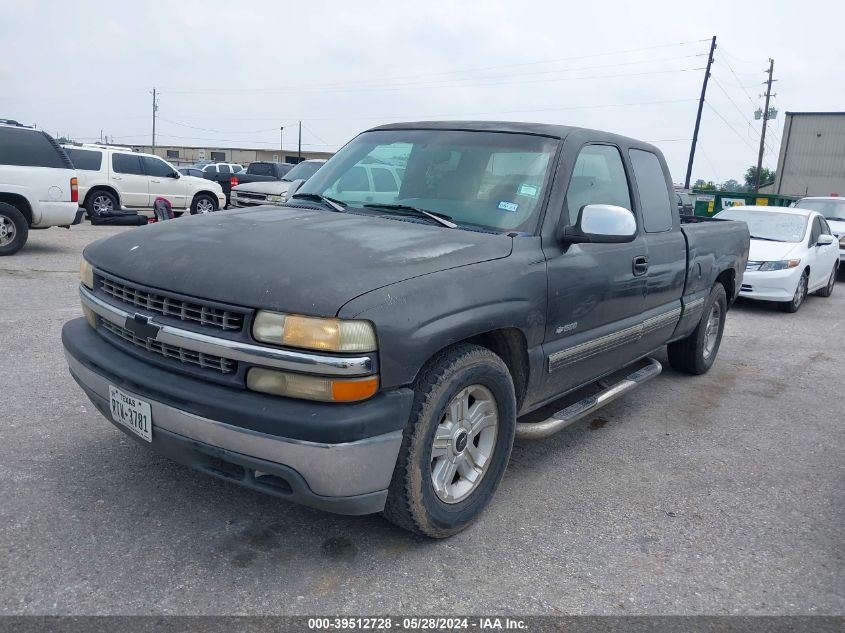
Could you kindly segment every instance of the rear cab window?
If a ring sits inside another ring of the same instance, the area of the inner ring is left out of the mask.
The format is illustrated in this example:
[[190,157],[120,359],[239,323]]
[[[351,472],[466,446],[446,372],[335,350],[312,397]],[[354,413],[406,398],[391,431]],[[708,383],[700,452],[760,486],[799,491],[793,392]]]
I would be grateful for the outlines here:
[[633,169],[633,173],[637,186],[645,231],[649,233],[665,232],[671,230],[673,222],[672,204],[663,169],[659,159],[654,153],[637,149],[630,149],[629,154]]
[[73,164],[65,152],[52,137],[43,132],[28,128],[0,126],[0,164],[14,166],[56,168],[63,169],[74,169]]

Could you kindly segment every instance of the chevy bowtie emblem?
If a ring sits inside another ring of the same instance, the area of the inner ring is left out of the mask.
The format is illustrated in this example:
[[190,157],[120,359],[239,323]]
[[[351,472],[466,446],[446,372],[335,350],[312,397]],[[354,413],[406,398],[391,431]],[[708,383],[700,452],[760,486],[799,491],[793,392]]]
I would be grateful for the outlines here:
[[150,339],[155,340],[158,333],[161,328],[151,322],[150,318],[137,313],[132,317],[127,317],[124,327],[143,340]]

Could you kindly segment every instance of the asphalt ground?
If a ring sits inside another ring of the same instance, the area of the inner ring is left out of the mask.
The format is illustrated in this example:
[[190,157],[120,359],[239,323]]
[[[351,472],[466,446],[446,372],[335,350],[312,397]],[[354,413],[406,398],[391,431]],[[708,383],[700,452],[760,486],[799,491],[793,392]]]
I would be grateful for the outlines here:
[[718,362],[708,375],[693,378],[667,370],[656,380],[546,441],[518,442],[497,496],[480,521],[460,535],[444,541],[425,540],[399,530],[378,517],[342,517],[300,507],[199,474],[156,455],[129,439],[99,415],[67,372],[60,343],[61,324],[80,315],[76,276],[81,250],[88,242],[126,229],[85,225],[31,232],[29,244],[17,256],[0,258],[0,614],[481,614],[842,614],[845,610],[845,474],[843,381],[845,374],[845,283],[829,299],[811,297],[797,315],[782,314],[768,305],[741,303],[730,311]]

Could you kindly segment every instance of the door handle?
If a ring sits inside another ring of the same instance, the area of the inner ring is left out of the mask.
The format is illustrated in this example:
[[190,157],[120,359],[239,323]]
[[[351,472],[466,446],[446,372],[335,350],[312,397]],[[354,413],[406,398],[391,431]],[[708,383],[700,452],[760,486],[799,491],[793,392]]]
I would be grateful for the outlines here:
[[633,258],[632,264],[632,268],[634,276],[640,276],[645,275],[648,271],[648,258],[645,256],[638,256]]
[[122,180],[122,177],[118,176],[112,176],[112,179],[115,180]]
[[152,183],[161,183],[161,181],[159,180],[151,180]]

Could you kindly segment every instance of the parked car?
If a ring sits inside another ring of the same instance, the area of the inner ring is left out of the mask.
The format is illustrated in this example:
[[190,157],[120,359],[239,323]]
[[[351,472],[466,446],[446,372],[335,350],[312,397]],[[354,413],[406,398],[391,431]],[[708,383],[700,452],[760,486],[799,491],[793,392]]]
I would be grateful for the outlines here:
[[233,188],[230,198],[231,207],[246,207],[284,202],[288,191],[294,181],[299,180],[307,180],[327,161],[319,159],[309,159],[301,162],[285,173],[281,180],[259,181],[239,184]]
[[695,199],[695,195],[685,190],[678,190],[676,189],[674,193],[679,212],[682,215],[694,215]]
[[258,161],[250,163],[246,169],[238,174],[238,184],[257,182],[265,182],[282,180],[296,166],[292,164],[277,162]]
[[808,294],[814,292],[823,297],[829,297],[833,291],[840,261],[836,241],[824,216],[816,211],[798,208],[756,206],[737,206],[720,212],[716,218],[743,221],[748,225],[751,237],[750,253],[740,295],[745,298],[778,302],[778,307],[787,312],[796,312],[803,304]]
[[77,174],[70,159],[55,140],[45,132],[26,127],[10,120],[0,123],[0,256],[11,255],[20,250],[27,241],[29,230],[60,226],[66,227],[78,223],[82,216],[78,214],[78,183]]
[[[323,509],[350,514],[380,512],[403,528],[432,537],[449,537],[474,521],[490,501],[507,465],[514,437],[545,438],[659,374],[662,366],[651,354],[667,345],[670,365],[688,374],[706,373],[716,359],[728,309],[742,284],[750,242],[745,223],[678,216],[666,161],[656,146],[612,134],[567,126],[486,122],[409,123],[384,126],[362,133],[327,162],[286,205],[245,210],[188,223],[168,222],[87,245],[79,289],[85,318],[67,322],[61,335],[72,375],[104,416],[135,440],[192,467],[241,485]],[[370,203],[340,185],[357,166],[391,164],[402,181],[390,200]],[[517,419],[567,394],[574,403],[541,422]]]
[[186,210],[193,214],[202,214],[214,211],[225,205],[225,197],[219,185],[208,180],[180,174],[172,165],[157,156],[109,146],[83,145],[84,146],[64,146],[79,173],[79,200],[90,216],[111,214],[120,209],[132,210],[151,209],[156,198],[163,197],[168,199],[177,215]]
[[200,178],[204,178],[204,172],[200,169],[192,167],[182,167],[178,169],[179,173],[186,176],[190,176]]
[[793,206],[818,212],[822,214],[830,227],[832,233],[837,239],[839,243],[839,255],[840,263],[845,262],[845,199],[837,196],[830,196],[826,197],[808,197],[802,198],[795,202]]

